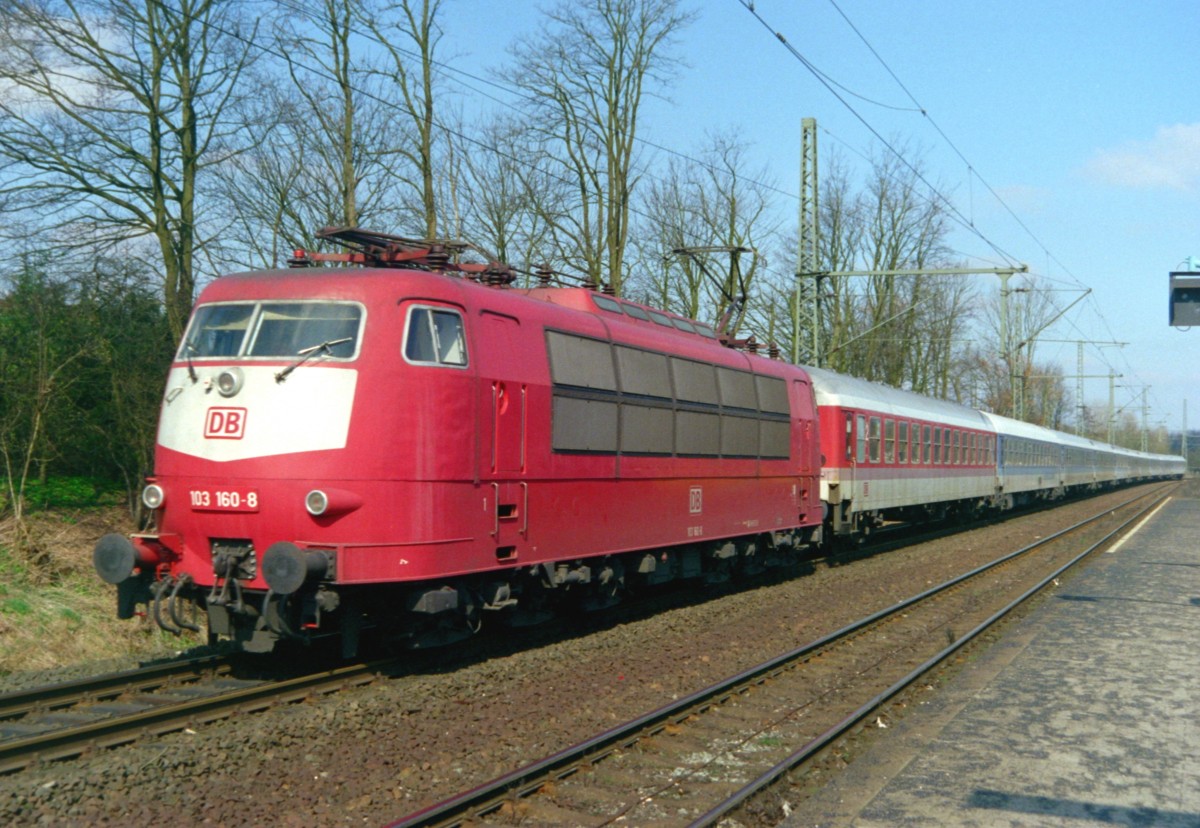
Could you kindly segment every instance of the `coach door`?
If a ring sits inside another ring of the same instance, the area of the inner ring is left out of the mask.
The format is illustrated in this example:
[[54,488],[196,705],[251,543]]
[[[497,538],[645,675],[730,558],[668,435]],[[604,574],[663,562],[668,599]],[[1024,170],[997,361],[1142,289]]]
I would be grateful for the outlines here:
[[[866,416],[861,414],[847,414],[847,472],[848,480],[844,490],[844,498],[854,500],[860,493],[858,489],[862,476],[860,467],[867,462],[868,454],[868,420]],[[850,427],[853,419],[853,428]]]
[[493,490],[489,505],[495,509],[493,529],[498,559],[516,559],[518,546],[526,537],[528,529],[528,484],[524,481],[527,459],[527,402],[528,386],[521,374],[520,323],[514,317],[482,310],[479,321],[477,355],[480,401],[480,477]]
[[499,477],[509,477],[524,473],[526,460],[526,438],[525,425],[527,385],[514,375],[520,369],[519,322],[515,318],[483,310],[480,317],[479,342],[484,344],[475,351],[481,356],[479,373],[485,416],[488,439],[484,439],[485,447],[490,443],[490,450],[482,459],[483,472]]

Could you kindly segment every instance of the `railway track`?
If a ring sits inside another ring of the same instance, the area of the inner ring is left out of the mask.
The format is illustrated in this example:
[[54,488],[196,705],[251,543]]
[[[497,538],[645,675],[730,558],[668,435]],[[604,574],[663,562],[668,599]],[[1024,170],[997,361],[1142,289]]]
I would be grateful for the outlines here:
[[651,825],[713,825],[740,808],[752,812],[738,824],[754,823],[755,812],[779,818],[778,808],[764,792],[820,755],[835,765],[842,757],[828,755],[853,732],[889,724],[885,706],[906,691],[921,692],[919,681],[970,643],[1160,503],[1173,485],[1135,498],[912,597],[767,662],[538,761],[392,823],[392,828],[494,824]]
[[393,664],[395,659],[347,666],[282,680],[240,678],[233,675],[232,661],[219,655],[200,658],[181,660],[0,695],[0,774],[16,772],[41,762],[72,758],[89,751],[121,745],[145,736],[155,736],[201,725],[240,713],[251,712],[374,681],[386,664]]

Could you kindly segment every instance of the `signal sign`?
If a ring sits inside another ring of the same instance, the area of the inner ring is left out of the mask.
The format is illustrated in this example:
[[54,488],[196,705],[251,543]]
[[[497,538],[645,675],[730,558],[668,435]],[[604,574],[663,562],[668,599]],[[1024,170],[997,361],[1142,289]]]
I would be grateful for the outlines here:
[[1200,325],[1200,272],[1170,272],[1170,290],[1169,323],[1176,327],[1187,327]]

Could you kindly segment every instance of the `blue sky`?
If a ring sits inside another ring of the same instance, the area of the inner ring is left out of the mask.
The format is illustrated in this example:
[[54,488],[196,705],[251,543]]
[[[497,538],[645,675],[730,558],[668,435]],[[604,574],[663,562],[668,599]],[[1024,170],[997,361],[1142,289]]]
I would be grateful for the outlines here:
[[[681,152],[698,151],[705,132],[737,129],[750,146],[751,168],[766,164],[779,189],[796,193],[801,117],[817,118],[821,157],[836,151],[850,161],[879,147],[871,131],[919,150],[929,176],[987,240],[961,229],[950,238],[953,248],[974,267],[1002,264],[990,243],[1030,268],[1063,307],[1088,286],[1093,293],[1042,335],[1043,339],[1127,341],[1126,348],[1086,348],[1084,374],[1123,373],[1116,403],[1140,411],[1140,386],[1149,385],[1150,421],[1179,429],[1184,401],[1191,393],[1189,426],[1200,427],[1200,329],[1180,331],[1167,326],[1168,273],[1200,250],[1200,77],[1191,54],[1200,24],[1200,3],[1060,0],[957,1],[753,0],[758,19],[738,0],[691,3],[699,17],[680,37],[675,53],[686,62],[666,102],[653,104],[643,122],[643,137]],[[512,39],[538,25],[536,3],[451,0],[444,9],[445,47],[462,58],[453,62],[470,70],[500,64]],[[846,91],[849,110],[771,34],[779,31],[793,48]],[[1076,345],[1040,343],[1036,356],[1076,374]],[[1088,378],[1084,397],[1091,403],[1107,402],[1108,382]],[[984,293],[996,291],[1000,280],[976,276]],[[910,92],[928,116],[914,111]],[[463,108],[473,109],[468,90]]]

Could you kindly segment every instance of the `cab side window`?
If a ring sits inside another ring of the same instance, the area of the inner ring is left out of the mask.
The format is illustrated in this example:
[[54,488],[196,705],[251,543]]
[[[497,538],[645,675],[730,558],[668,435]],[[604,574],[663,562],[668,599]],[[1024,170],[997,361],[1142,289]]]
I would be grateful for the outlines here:
[[410,363],[462,367],[467,366],[467,353],[462,316],[457,312],[448,309],[418,306],[410,309],[405,340],[405,357]]

